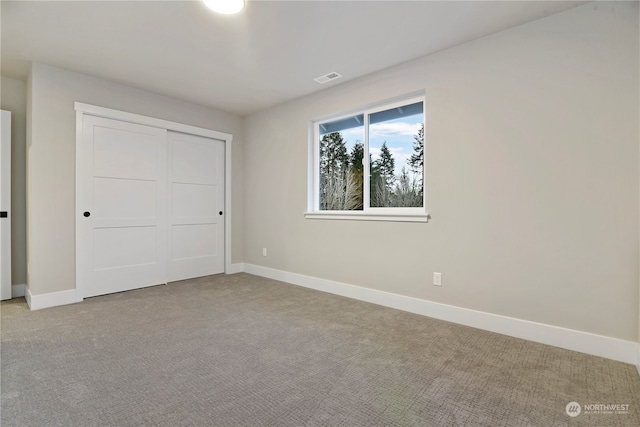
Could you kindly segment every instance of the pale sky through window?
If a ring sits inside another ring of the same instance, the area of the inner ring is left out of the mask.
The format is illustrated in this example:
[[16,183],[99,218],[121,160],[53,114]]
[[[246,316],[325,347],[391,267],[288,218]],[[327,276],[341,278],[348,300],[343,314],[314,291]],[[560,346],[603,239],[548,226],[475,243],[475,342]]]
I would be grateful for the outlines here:
[[[418,132],[422,125],[423,121],[423,114],[419,114],[411,116],[403,117],[396,119],[370,125],[369,138],[370,152],[373,162],[379,158],[379,147],[386,141],[395,161],[395,173],[399,175],[404,165],[410,173],[410,168],[407,162],[412,154],[414,153],[413,148],[414,137]],[[364,127],[345,129],[341,133],[345,141],[348,152],[350,152],[355,143],[364,140]]]

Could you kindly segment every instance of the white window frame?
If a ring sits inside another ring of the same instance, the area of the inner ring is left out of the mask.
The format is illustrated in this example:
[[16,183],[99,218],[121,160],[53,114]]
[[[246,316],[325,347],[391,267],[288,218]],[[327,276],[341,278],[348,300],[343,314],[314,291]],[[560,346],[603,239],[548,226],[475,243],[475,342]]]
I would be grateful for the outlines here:
[[[307,210],[304,214],[305,218],[310,219],[366,220],[371,221],[427,222],[430,218],[426,203],[426,161],[423,168],[423,207],[370,207],[370,163],[365,160],[369,158],[369,116],[374,113],[420,102],[423,106],[423,124],[425,120],[425,100],[424,91],[420,92],[399,97],[341,113],[326,116],[312,120],[309,129],[308,189],[308,201]],[[363,210],[319,210],[320,194],[320,169],[319,164],[320,142],[320,124],[355,116],[363,114],[364,138],[364,163]]]

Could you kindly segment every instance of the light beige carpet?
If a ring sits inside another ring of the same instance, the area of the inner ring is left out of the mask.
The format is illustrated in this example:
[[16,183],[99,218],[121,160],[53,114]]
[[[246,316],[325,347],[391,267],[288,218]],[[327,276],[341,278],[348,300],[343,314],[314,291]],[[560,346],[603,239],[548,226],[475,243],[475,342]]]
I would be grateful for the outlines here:
[[[79,304],[30,312],[23,299],[1,303],[1,426],[463,426],[640,426],[640,377],[633,366],[440,321],[245,274],[215,276],[89,299]],[[629,405],[627,413],[586,413],[589,405]],[[571,400],[581,404],[582,414],[569,418],[565,409]]]

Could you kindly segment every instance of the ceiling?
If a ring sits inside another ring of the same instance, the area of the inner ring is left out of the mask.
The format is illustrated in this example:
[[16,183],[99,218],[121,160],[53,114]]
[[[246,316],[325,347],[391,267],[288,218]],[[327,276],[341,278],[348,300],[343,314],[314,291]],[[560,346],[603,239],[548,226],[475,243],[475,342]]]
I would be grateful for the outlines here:
[[[197,1],[15,1],[1,0],[1,74],[8,77],[26,79],[30,62],[36,61],[79,72],[243,116],[283,102],[345,82],[376,71],[479,38],[586,3],[582,1],[261,1],[250,1],[242,13],[234,16],[216,15]],[[321,85],[312,79],[333,71],[340,73],[343,77]]]

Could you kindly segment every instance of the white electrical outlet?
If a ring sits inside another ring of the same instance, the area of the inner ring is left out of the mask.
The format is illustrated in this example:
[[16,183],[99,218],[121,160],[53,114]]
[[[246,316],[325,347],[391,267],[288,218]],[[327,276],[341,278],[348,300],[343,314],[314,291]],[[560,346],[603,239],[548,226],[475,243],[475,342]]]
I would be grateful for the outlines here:
[[267,255],[267,248],[263,248],[262,251],[263,258],[264,257],[268,256]]
[[433,285],[436,286],[442,286],[442,273],[438,272],[434,272],[433,277]]

